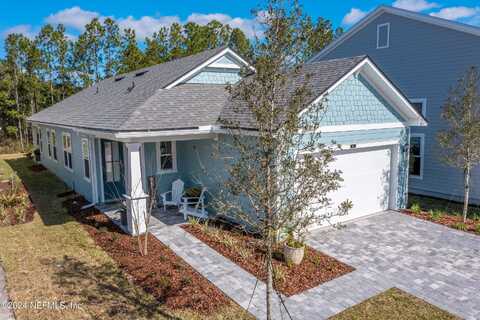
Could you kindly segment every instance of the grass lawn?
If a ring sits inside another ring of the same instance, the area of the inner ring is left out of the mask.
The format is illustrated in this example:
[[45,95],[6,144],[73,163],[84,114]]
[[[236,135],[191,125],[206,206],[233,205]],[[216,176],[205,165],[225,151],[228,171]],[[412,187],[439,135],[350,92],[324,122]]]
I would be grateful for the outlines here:
[[362,319],[375,320],[409,320],[413,319],[420,320],[448,320],[461,319],[416,297],[395,288],[392,288],[359,304],[348,309],[337,315],[330,318],[330,320],[358,320]]
[[84,228],[69,215],[61,204],[64,199],[55,195],[67,191],[65,185],[47,171],[34,172],[29,169],[33,162],[25,158],[0,160],[0,180],[7,178],[15,171],[27,186],[38,212],[31,223],[0,228],[0,259],[6,271],[8,292],[12,301],[17,302],[71,302],[79,304],[80,308],[63,310],[39,309],[20,309],[15,311],[17,319],[188,319],[242,319],[245,315],[241,308],[233,303],[216,313],[207,316],[184,312],[175,312],[168,310],[152,296],[130,283],[111,258],[100,247],[96,246]]

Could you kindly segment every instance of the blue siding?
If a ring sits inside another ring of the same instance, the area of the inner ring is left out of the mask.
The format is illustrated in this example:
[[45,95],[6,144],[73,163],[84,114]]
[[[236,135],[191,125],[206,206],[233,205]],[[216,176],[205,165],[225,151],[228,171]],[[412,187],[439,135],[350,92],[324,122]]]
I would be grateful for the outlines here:
[[[473,35],[389,14],[384,13],[331,52],[323,59],[336,58],[367,54],[387,75],[410,98],[427,98],[427,106],[426,117],[429,122],[428,127],[412,127],[412,133],[425,133],[425,149],[423,179],[410,178],[409,186],[410,192],[443,197],[450,199],[463,195],[463,180],[461,171],[444,165],[440,159],[440,148],[436,139],[439,130],[445,127],[445,123],[440,117],[442,105],[447,97],[449,90],[471,65],[480,66],[480,38]],[[390,49],[376,49],[376,29],[378,24],[390,22]],[[472,179],[473,183],[472,192],[473,201],[480,203],[480,169],[476,168],[473,173]]]
[[326,109],[325,115],[322,120],[322,125],[338,125],[361,124],[401,122],[402,118],[361,75],[357,76],[352,75],[342,83],[331,93],[327,96]]
[[[82,136],[72,130],[60,128],[41,126],[42,134],[43,151],[41,157],[41,163],[48,169],[62,180],[68,186],[84,196],[89,201],[93,201],[92,187],[91,183],[84,178],[84,172],[83,161],[81,155],[81,138],[87,136]],[[73,170],[71,171],[64,166],[63,155],[62,134],[63,132],[70,133],[72,146],[72,160]],[[46,132],[47,128],[51,129],[55,129],[56,135],[56,142],[58,161],[56,161],[48,157],[47,142],[47,136]]]
[[340,144],[345,145],[352,144],[369,143],[387,141],[395,140],[399,140],[402,136],[404,129],[400,128],[390,128],[388,129],[365,130],[325,133],[321,133],[321,142],[323,143],[330,144],[332,141],[336,144]]
[[191,79],[187,81],[187,83],[206,84],[228,84],[226,83],[234,84],[240,80],[241,78],[238,71],[226,70],[221,70],[215,69],[217,70],[206,70],[201,72],[195,76]]

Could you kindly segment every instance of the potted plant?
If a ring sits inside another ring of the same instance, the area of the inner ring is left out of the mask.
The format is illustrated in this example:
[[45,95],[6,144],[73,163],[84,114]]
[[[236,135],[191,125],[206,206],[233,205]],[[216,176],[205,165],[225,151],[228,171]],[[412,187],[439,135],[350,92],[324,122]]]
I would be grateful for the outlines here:
[[298,238],[295,237],[293,232],[289,232],[287,237],[284,243],[283,252],[284,258],[287,264],[291,264],[298,265],[302,262],[304,257],[305,247],[304,242]]

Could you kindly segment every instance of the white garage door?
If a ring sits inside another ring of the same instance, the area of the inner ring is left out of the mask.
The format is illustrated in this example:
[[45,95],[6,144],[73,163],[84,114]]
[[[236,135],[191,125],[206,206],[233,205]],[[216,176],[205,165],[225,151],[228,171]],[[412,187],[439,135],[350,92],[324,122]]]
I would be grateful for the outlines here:
[[341,184],[341,188],[331,194],[330,197],[333,203],[332,208],[337,208],[340,203],[347,199],[352,201],[353,207],[347,216],[334,218],[331,222],[339,222],[357,218],[367,215],[383,211],[389,208],[391,165],[391,147],[367,149],[357,149],[353,151],[342,151],[335,155],[336,160],[332,163],[331,167],[338,170],[342,171],[342,177],[344,180]]

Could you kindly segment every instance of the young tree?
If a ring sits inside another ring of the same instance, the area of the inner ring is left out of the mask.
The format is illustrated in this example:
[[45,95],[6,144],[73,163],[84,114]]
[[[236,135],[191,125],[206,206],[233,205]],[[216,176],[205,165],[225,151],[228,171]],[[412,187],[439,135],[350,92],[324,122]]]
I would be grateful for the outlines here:
[[300,53],[302,61],[306,61],[315,53],[320,51],[343,33],[343,29],[341,28],[334,29],[330,20],[325,19],[320,16],[317,20],[315,24],[310,17],[307,17],[304,22],[302,27],[305,34],[306,40],[303,48]]
[[75,44],[75,53],[74,57],[76,70],[80,77],[83,83],[83,88],[97,82],[103,78],[102,74],[104,43],[105,29],[97,18],[95,18],[85,26],[85,30],[78,38]]
[[[231,100],[229,111],[222,116],[223,125],[231,131],[225,143],[218,146],[229,155],[225,158],[228,174],[225,191],[215,200],[218,211],[235,217],[259,232],[265,248],[267,283],[266,299],[267,319],[272,319],[272,299],[274,287],[274,277],[272,263],[272,252],[280,234],[286,232],[294,234],[299,241],[311,225],[328,219],[334,215],[345,215],[352,204],[347,200],[331,211],[329,193],[339,188],[340,172],[328,169],[333,159],[333,148],[321,142],[320,122],[325,111],[324,102],[312,103],[315,98],[310,86],[310,76],[301,65],[295,65],[295,56],[304,45],[305,39],[302,28],[305,18],[297,1],[270,0],[262,15],[264,38],[256,41],[255,50],[256,61],[255,65],[256,73],[230,88]],[[231,120],[237,118],[250,119],[246,122]],[[307,112],[301,113],[307,107]]]
[[464,180],[464,197],[463,220],[465,223],[467,218],[470,189],[470,182],[471,170],[480,163],[480,75],[477,67],[471,67],[463,77],[458,82],[456,87],[452,90],[443,107],[442,117],[447,123],[447,128],[439,132],[438,137],[438,142],[443,148],[445,152],[443,159],[445,163],[452,166],[463,170]]
[[176,59],[184,56],[185,54],[185,49],[184,47],[185,43],[185,39],[182,32],[182,27],[181,25],[177,23],[173,23],[170,27],[169,32],[169,45],[170,59]]

